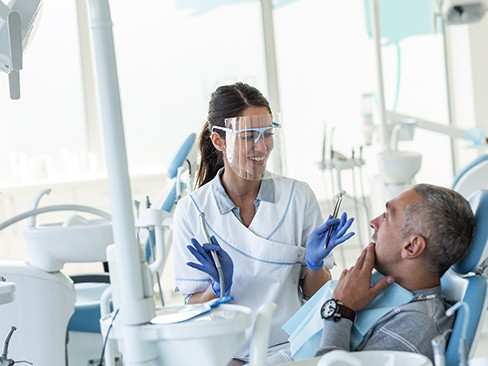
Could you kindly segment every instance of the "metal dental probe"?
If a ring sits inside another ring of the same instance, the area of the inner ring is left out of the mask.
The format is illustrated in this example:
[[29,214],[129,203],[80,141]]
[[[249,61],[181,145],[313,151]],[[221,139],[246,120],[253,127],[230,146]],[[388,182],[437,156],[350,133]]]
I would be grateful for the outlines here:
[[[337,218],[337,217],[342,200],[342,197],[347,193],[345,192],[347,191],[343,190],[334,196],[337,198],[334,209],[332,214],[332,218]],[[328,246],[333,229],[333,226],[331,226],[328,233],[324,247],[325,249]]]
[[[215,250],[211,250],[210,252],[213,260],[218,272],[220,287],[220,298],[224,298],[225,296],[225,281],[220,261],[217,254]],[[201,211],[200,217],[203,230],[207,239],[208,243],[212,243],[206,224],[205,219],[205,213]]]

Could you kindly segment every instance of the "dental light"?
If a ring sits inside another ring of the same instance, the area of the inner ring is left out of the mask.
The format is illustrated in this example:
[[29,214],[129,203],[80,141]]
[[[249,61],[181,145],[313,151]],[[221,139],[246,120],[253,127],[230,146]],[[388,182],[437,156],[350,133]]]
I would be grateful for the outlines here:
[[20,81],[19,72],[23,67],[23,53],[26,49],[34,33],[37,23],[38,15],[42,6],[42,0],[12,0],[7,4],[0,0],[0,70],[9,75],[9,81],[10,95],[11,99],[20,99]]
[[440,12],[446,23],[448,25],[466,24],[478,22],[482,19],[487,8],[484,1],[466,0],[438,0]]

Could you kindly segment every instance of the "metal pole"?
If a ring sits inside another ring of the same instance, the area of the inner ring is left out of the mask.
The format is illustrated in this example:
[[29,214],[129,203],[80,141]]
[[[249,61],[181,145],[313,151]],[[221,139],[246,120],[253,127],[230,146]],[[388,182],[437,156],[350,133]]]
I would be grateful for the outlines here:
[[153,365],[157,357],[157,349],[141,339],[138,325],[148,323],[155,315],[155,304],[152,296],[145,296],[142,268],[140,260],[140,249],[135,232],[135,224],[132,209],[132,202],[121,106],[110,9],[108,0],[88,0],[89,6],[89,18],[92,32],[100,111],[106,156],[115,246],[116,250],[118,289],[120,296],[120,312],[119,317],[121,332],[124,343],[124,365]]
[[269,98],[272,109],[275,113],[281,112],[278,75],[274,31],[272,0],[261,0],[261,5],[263,28],[263,32],[265,53],[266,71],[268,88]]
[[381,150],[383,151],[388,149],[389,143],[386,121],[384,89],[383,74],[382,57],[381,48],[381,37],[379,19],[379,15],[378,0],[371,0],[371,7],[370,11],[372,28],[372,36],[374,43],[376,70],[377,96],[375,105],[378,114],[379,126],[379,142],[381,146]]

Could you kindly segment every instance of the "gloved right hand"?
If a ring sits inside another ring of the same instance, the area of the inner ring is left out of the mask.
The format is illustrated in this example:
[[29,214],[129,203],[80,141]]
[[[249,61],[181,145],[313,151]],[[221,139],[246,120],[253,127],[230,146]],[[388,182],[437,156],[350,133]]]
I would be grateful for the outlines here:
[[219,260],[221,265],[225,284],[225,296],[229,296],[232,284],[233,272],[233,262],[227,252],[222,249],[214,236],[212,236],[211,239],[212,243],[204,243],[203,246],[193,237],[191,240],[193,246],[189,245],[187,247],[192,254],[198,261],[200,263],[187,262],[187,265],[208,274],[212,280],[211,285],[214,293],[218,298],[220,295],[220,287],[218,271],[210,252],[212,250],[216,251]]
[[[306,246],[306,262],[308,267],[313,270],[318,270],[322,268],[325,259],[336,246],[344,242],[354,235],[354,232],[346,233],[354,221],[354,218],[347,219],[347,215],[344,211],[340,219],[329,217],[325,223],[314,230],[307,239]],[[332,230],[327,247],[324,247],[331,228]]]

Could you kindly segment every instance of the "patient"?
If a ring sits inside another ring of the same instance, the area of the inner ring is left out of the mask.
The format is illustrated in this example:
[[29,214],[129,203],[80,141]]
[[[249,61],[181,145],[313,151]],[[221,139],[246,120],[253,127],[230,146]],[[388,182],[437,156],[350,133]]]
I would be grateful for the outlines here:
[[433,360],[431,341],[436,336],[447,333],[452,327],[454,319],[445,315],[445,311],[449,306],[441,297],[440,278],[450,267],[464,257],[468,250],[474,233],[475,219],[469,203],[458,193],[446,188],[425,184],[419,184],[386,203],[386,211],[369,223],[374,230],[372,242],[363,250],[354,266],[343,271],[338,281],[329,281],[284,327],[290,335],[291,350],[282,353],[279,360],[275,357],[270,363],[322,355],[332,350],[339,349],[350,351],[375,350],[390,350],[420,353]]

